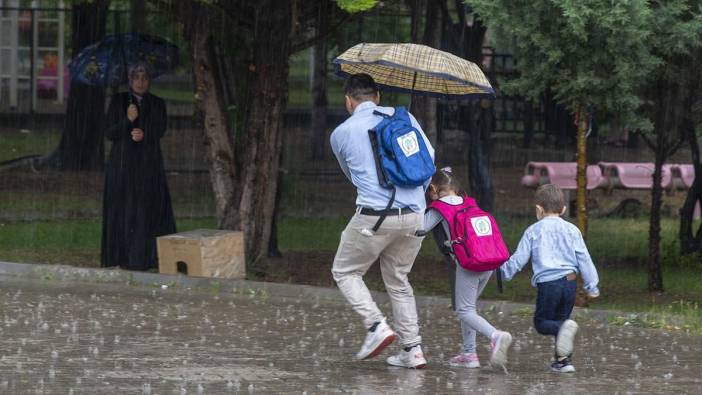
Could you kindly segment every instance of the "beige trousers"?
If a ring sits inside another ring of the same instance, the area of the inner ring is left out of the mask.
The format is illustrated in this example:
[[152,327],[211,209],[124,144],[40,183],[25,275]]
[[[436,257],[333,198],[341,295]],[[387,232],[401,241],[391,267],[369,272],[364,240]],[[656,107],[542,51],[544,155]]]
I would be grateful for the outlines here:
[[416,213],[387,216],[378,231],[369,237],[360,232],[364,229],[371,230],[379,217],[362,215],[357,212],[342,233],[340,243],[333,263],[332,274],[340,290],[356,312],[362,316],[365,327],[371,327],[374,323],[382,320],[384,316],[378,308],[363,280],[363,276],[375,261],[379,260],[383,280],[392,304],[394,328],[399,337],[401,346],[408,347],[421,343],[416,306],[413,290],[408,280],[408,275],[421,246],[423,237],[414,236],[414,232],[423,228],[423,216]]

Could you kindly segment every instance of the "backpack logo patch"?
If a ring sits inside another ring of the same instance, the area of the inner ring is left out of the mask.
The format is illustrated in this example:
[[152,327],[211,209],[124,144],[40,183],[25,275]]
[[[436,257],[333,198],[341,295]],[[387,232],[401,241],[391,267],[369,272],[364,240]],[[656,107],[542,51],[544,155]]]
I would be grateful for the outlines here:
[[419,152],[420,149],[416,134],[413,130],[397,138],[398,144],[407,158]]
[[492,229],[491,222],[488,216],[482,216],[470,218],[472,226],[477,236],[487,236],[492,235]]

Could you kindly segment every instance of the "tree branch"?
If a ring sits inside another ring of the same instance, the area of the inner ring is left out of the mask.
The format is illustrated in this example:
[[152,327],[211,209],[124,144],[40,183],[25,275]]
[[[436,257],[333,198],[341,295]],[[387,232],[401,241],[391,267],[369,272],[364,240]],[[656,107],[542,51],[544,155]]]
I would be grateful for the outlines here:
[[225,2],[214,2],[214,7],[218,8],[230,19],[241,25],[254,30],[255,24],[255,13],[240,6],[234,1],[227,1]]
[[644,141],[651,150],[655,152],[657,149],[657,147],[651,139],[644,133],[639,133],[639,134]]
[[667,152],[667,157],[668,157],[672,156],[676,151],[682,147],[686,140],[685,139],[681,137],[675,143],[670,146]]
[[337,24],[330,28],[325,32],[321,32],[306,40],[298,43],[293,43],[291,47],[291,53],[295,53],[310,47],[314,45],[320,41],[327,39],[331,34],[335,32],[348,21],[352,20],[353,16],[350,14],[346,14]]

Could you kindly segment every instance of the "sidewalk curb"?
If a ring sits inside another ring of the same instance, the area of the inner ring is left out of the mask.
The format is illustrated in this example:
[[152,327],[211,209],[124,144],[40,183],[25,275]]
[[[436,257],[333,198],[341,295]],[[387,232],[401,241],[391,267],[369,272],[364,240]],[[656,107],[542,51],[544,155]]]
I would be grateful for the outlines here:
[[[127,286],[141,286],[162,287],[176,289],[182,288],[223,293],[250,293],[257,292],[277,297],[306,299],[315,301],[324,300],[342,303],[346,302],[343,296],[337,289],[304,285],[243,280],[197,277],[123,270],[118,268],[84,268],[65,265],[17,263],[0,261],[0,283],[15,278],[26,280],[37,280],[86,283],[95,284],[123,284]],[[499,314],[510,314],[514,313],[528,315],[533,314],[533,304],[489,300],[482,300],[478,302],[481,310],[495,311]],[[585,308],[575,308],[574,315],[581,318],[592,319],[606,323],[611,317],[620,317],[629,313],[606,310],[597,310]],[[450,308],[450,298],[435,296],[416,296],[417,306],[443,306]],[[370,291],[376,303],[389,303],[389,296],[384,292]]]

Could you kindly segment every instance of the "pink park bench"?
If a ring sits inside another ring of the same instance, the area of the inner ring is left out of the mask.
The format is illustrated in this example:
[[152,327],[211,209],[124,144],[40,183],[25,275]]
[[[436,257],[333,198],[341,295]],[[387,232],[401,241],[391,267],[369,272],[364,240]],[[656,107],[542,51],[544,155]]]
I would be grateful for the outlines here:
[[[609,188],[642,189],[651,189],[653,184],[652,177],[654,167],[654,163],[635,163],[613,162],[598,162],[605,180],[605,186]],[[661,186],[667,190],[673,186],[671,169],[673,165],[664,165],[662,169],[662,175]]]
[[[596,165],[589,165],[587,169],[587,176],[588,180],[587,189],[591,190],[597,188],[651,189],[653,184],[652,175],[654,168],[654,163],[634,163],[600,162]],[[576,189],[576,162],[528,162],[525,168],[525,174],[521,179],[521,185],[534,188],[547,183],[553,183],[566,190]],[[695,177],[694,166],[685,164],[665,164],[662,169],[662,176],[661,185],[666,189],[683,189],[691,187]],[[694,211],[693,218],[699,219],[702,211],[698,203]]]
[[[577,166],[575,162],[529,162],[526,166],[524,175],[521,180],[522,186],[533,187],[537,187],[544,184],[551,183],[555,184],[566,190],[574,190],[577,186],[576,180]],[[596,165],[588,165],[587,170],[587,189],[591,190],[605,186],[607,181],[602,174],[601,168]]]
[[691,187],[693,182],[694,182],[695,176],[694,166],[690,164],[671,164],[670,166],[674,179],[678,180],[679,179],[684,187],[689,188]]

